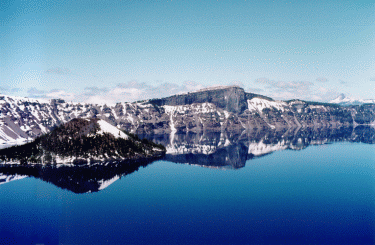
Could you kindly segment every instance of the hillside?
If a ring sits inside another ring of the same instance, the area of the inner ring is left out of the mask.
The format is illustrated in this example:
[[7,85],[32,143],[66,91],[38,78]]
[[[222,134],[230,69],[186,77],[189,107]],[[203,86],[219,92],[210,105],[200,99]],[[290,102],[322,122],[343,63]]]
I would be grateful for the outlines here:
[[7,162],[18,162],[22,164],[30,163],[55,164],[63,163],[84,164],[97,161],[119,160],[158,157],[165,153],[165,148],[161,145],[159,145],[145,139],[141,140],[136,136],[124,132],[104,121],[99,119],[80,119],[76,118],[55,128],[51,132],[37,138],[32,142],[20,146],[16,146],[0,150],[0,160]]

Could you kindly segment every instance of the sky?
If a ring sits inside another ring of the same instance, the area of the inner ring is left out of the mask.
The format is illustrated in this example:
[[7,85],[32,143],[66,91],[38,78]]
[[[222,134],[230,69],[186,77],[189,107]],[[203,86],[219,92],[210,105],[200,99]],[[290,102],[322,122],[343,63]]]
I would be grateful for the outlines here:
[[37,98],[60,98],[70,101],[97,103],[110,103],[157,98],[219,85],[238,85],[247,91],[282,100],[297,99],[320,101],[332,100],[342,93],[350,97],[360,99],[375,99],[375,1],[324,0],[253,1],[247,0],[231,1],[225,0],[185,1],[173,0],[163,1],[135,0],[123,1],[81,0],[49,1],[43,0],[13,1],[3,0],[0,6],[0,94]]

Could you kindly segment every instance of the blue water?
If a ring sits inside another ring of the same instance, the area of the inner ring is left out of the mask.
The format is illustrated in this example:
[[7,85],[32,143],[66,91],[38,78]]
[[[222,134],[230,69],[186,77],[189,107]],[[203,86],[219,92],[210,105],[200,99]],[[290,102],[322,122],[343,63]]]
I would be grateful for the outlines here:
[[163,161],[157,161],[133,173],[121,178],[105,189],[95,193],[77,194],[32,177],[0,185],[0,244],[375,244],[375,146],[361,143],[337,143],[328,145],[313,146],[299,151],[278,151],[267,156],[246,161],[246,167],[235,170],[212,169]]

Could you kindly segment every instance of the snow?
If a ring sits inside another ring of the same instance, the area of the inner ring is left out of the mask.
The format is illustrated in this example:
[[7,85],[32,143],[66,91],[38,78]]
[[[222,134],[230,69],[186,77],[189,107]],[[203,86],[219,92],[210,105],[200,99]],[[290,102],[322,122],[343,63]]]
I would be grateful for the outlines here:
[[330,103],[343,104],[349,104],[347,105],[353,104],[353,105],[369,103],[375,103],[375,99],[358,99],[346,97],[344,94],[342,94],[335,99],[330,101]]
[[166,105],[163,106],[164,109],[167,114],[171,114],[175,113],[184,114],[188,113],[191,114],[210,113],[215,112],[217,111],[216,107],[214,104],[205,102],[206,103],[200,103],[189,105],[170,106]]
[[250,100],[247,100],[248,104],[248,109],[251,111],[257,111],[261,113],[262,113],[263,109],[267,108],[279,110],[284,111],[286,106],[288,106],[286,102],[280,101],[270,101],[265,99],[257,98],[257,97]]
[[166,153],[171,155],[188,154],[190,153],[195,154],[201,154],[208,155],[213,153],[216,151],[217,147],[212,145],[196,144],[173,144],[173,143],[166,146]]
[[115,138],[119,138],[128,139],[129,137],[123,132],[114,126],[103,120],[99,120],[98,123],[100,127],[100,131],[97,133],[100,134],[107,133],[112,134]]
[[31,138],[25,139],[27,138],[18,138],[15,140],[5,140],[7,141],[0,139],[0,149],[2,149],[18,145],[22,145],[32,141],[32,139]]
[[226,138],[224,146],[229,146],[231,144],[229,140],[227,139]]
[[8,182],[13,181],[23,179],[29,176],[25,175],[19,175],[17,174],[13,175],[9,175],[1,174],[0,172],[0,186],[1,184],[10,183]]
[[102,190],[106,188],[110,185],[112,184],[120,178],[117,174],[116,176],[111,179],[107,180],[99,180],[98,182],[99,186],[98,190]]
[[177,130],[175,127],[173,120],[173,115],[171,112],[170,119],[171,125],[171,129],[172,133],[175,133]]
[[4,98],[7,102],[18,101],[34,102],[37,103],[49,103],[50,101],[51,100],[43,99],[38,99],[23,97],[14,96],[2,95],[0,93],[0,98],[4,96]]
[[265,154],[280,150],[283,150],[289,147],[286,145],[284,140],[280,142],[279,142],[276,144],[264,144],[262,140],[258,143],[250,143],[249,146],[248,150],[248,154],[252,154],[256,156],[264,155]]

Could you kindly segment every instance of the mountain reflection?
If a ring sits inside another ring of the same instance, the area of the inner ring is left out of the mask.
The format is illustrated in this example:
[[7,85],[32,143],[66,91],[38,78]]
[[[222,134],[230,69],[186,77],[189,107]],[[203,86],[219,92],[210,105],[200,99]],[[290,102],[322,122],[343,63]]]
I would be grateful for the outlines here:
[[[166,146],[167,152],[163,159],[170,162],[195,165],[211,168],[221,168],[238,169],[244,167],[247,160],[264,156],[275,151],[284,150],[301,150],[311,145],[317,145],[338,142],[359,142],[371,144],[375,144],[375,128],[368,126],[353,127],[332,129],[322,128],[291,128],[286,130],[272,131],[257,130],[238,132],[209,132],[165,135],[139,136],[149,139]],[[31,176],[53,184],[61,188],[77,193],[97,192],[105,188],[120,178],[137,171],[141,166],[146,167],[156,159],[139,159],[137,160],[94,162],[83,161],[82,163],[66,164],[43,164],[26,165],[4,164],[0,166],[0,184],[1,184]],[[19,163],[23,163],[22,159],[18,159]]]
[[0,168],[0,180],[2,179],[4,183],[27,176],[30,177],[34,177],[53,184],[63,189],[66,189],[75,193],[80,193],[97,192],[107,187],[114,182],[119,179],[138,170],[141,167],[145,167],[154,160],[148,159],[138,159],[136,160],[132,160],[109,162],[102,163],[98,162],[92,165],[71,166],[41,165],[32,165],[28,166],[14,165],[2,165]]

